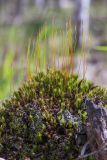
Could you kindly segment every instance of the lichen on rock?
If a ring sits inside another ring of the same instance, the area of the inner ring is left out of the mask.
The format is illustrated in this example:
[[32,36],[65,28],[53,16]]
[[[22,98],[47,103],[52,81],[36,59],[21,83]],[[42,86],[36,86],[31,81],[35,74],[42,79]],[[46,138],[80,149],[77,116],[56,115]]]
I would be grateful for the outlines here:
[[84,80],[79,80],[78,76],[69,74],[70,73],[54,70],[49,70],[46,74],[40,73],[32,77],[31,81],[26,81],[21,88],[18,89],[13,95],[10,100],[5,101],[0,108],[0,157],[10,160],[16,159],[20,160],[24,160],[27,158],[39,160],[60,160],[71,160],[76,159],[79,155],[82,147],[87,141],[87,137],[85,127],[87,119],[85,100],[87,97],[94,101],[96,104],[102,102],[102,105],[106,107],[106,103],[107,91],[99,87],[94,87],[94,85],[88,81]]

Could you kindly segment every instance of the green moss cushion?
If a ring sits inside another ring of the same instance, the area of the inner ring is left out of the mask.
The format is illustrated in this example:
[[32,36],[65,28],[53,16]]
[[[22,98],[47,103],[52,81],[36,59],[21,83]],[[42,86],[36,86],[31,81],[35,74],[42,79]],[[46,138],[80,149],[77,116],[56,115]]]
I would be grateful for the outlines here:
[[84,101],[87,97],[91,99],[96,103],[102,103],[106,108],[107,91],[99,87],[94,87],[93,84],[88,81],[84,80],[79,80],[78,76],[69,74],[70,73],[59,71],[49,70],[46,74],[40,73],[33,77],[31,81],[26,81],[20,89],[14,93],[11,99],[4,102],[0,108],[0,157],[10,160],[24,160],[29,157],[32,160],[72,160],[77,158],[83,145],[84,145],[87,140],[85,128],[85,124],[87,119],[86,108]]

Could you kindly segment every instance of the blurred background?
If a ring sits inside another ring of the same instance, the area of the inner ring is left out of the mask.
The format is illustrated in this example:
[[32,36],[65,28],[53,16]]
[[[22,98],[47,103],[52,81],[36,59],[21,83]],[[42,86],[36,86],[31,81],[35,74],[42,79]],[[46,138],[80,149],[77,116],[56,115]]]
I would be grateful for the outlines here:
[[90,80],[97,85],[107,86],[107,0],[0,0],[0,99],[3,99],[7,97],[11,94],[13,90],[17,88],[25,79],[30,77],[31,72],[37,71],[39,70],[44,71],[49,67],[53,67],[66,69],[73,72],[78,73],[81,78],[85,78]]

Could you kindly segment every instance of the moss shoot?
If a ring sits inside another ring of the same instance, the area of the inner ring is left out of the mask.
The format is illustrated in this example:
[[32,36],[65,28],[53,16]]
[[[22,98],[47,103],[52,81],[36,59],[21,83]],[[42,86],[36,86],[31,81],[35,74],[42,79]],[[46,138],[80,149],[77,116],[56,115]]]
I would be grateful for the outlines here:
[[[88,81],[84,80],[80,80],[77,75],[72,75],[68,73],[63,71],[49,70],[46,74],[42,73],[39,73],[30,80],[25,82],[22,87],[17,90],[13,95],[10,100],[6,100],[0,107],[0,157],[10,160],[24,160],[28,158],[32,160],[73,160],[77,158],[80,153],[81,147],[83,145],[78,145],[76,141],[75,136],[77,132],[78,125],[77,120],[74,124],[72,121],[67,121],[63,116],[64,111],[71,113],[75,117],[79,119],[84,126],[87,119],[86,109],[85,102],[84,104],[86,98],[89,98],[95,102],[96,104],[101,103],[105,108],[107,105],[106,101],[107,97],[107,91],[99,87],[94,87],[94,85]],[[92,159],[90,156],[90,160]]]

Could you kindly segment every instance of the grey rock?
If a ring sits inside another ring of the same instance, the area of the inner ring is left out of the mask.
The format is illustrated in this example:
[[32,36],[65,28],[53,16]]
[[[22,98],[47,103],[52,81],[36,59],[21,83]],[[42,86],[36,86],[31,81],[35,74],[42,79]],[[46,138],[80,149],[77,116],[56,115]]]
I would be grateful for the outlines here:
[[87,110],[88,115],[87,130],[87,134],[88,138],[90,141],[90,145],[92,152],[96,151],[98,152],[94,155],[96,160],[107,160],[107,109],[99,105],[97,105],[93,102],[89,100],[86,100]]

